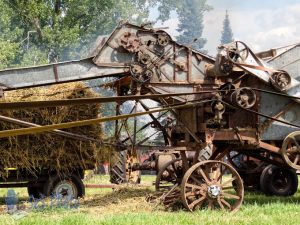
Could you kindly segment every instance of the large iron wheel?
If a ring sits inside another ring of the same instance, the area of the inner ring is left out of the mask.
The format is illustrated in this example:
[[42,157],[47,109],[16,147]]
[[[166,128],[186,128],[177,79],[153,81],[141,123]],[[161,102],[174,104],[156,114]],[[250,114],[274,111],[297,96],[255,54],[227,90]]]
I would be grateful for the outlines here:
[[236,170],[231,166],[223,162],[214,160],[208,160],[206,161],[200,162],[191,167],[185,174],[183,178],[181,188],[182,202],[187,209],[191,211],[202,208],[215,209],[220,209],[230,211],[237,211],[243,201],[244,193],[244,189],[242,180]]
[[284,139],[282,146],[281,153],[284,160],[288,165],[297,170],[300,170],[300,131],[296,131],[291,133]]

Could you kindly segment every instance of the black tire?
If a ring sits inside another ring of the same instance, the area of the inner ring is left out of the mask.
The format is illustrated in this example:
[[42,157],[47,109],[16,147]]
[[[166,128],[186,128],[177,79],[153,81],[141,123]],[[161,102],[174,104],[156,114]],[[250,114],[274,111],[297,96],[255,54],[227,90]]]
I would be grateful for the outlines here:
[[272,165],[268,165],[263,171],[260,178],[260,185],[262,192],[266,194],[266,195],[285,196],[290,196],[294,195],[298,188],[298,178],[295,170],[291,169],[283,168]]
[[28,194],[30,199],[34,198],[35,199],[39,199],[44,197],[45,195],[44,190],[44,186],[42,185],[40,186],[28,186],[27,188]]
[[74,198],[83,197],[85,194],[85,188],[83,183],[81,179],[76,175],[72,174],[72,175],[65,177],[67,176],[61,176],[55,175],[50,177],[44,186],[44,192],[46,196],[56,195],[58,194],[67,195],[70,193],[61,192],[60,189],[64,186],[70,189],[62,189],[63,191],[66,190],[71,192]]
[[110,182],[116,184],[121,184],[126,182],[126,151],[116,152],[117,151],[112,151],[112,155],[111,156],[109,173],[110,175]]
[[[127,157],[131,158],[127,153],[127,151],[122,151],[118,152],[116,151],[112,151],[112,153],[110,161],[110,182],[116,184],[129,183],[136,184],[140,183],[141,179],[141,170],[133,171],[130,169],[133,163],[139,163],[139,161],[132,161],[127,159]],[[134,159],[138,160],[138,157]]]

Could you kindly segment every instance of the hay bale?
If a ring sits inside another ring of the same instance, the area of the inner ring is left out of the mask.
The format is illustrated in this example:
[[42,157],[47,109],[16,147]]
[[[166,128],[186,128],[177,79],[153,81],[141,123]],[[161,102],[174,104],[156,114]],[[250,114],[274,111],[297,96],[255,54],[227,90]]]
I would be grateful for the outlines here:
[[[20,170],[24,169],[33,173],[45,168],[56,171],[60,173],[68,173],[76,168],[89,169],[93,169],[97,158],[100,154],[100,160],[105,160],[109,154],[109,149],[102,146],[97,142],[77,140],[48,133],[43,133],[39,134],[25,135],[1,139],[0,144],[0,177],[5,178],[6,175],[5,168],[17,168]],[[93,119],[100,116],[101,108],[99,104],[85,104],[87,105],[65,106],[29,109],[7,110],[0,111],[1,115],[19,119],[25,121],[41,125],[55,124],[80,120]],[[61,84],[44,88],[34,88],[7,92],[4,101],[8,102],[17,101],[50,100],[79,98],[86,97],[98,97],[99,95],[88,88],[80,81],[75,83]],[[101,124],[94,124],[92,125],[72,128],[63,130],[73,133],[84,135],[99,140],[103,140],[102,128]],[[21,128],[21,126],[2,121],[0,121],[0,130]]]

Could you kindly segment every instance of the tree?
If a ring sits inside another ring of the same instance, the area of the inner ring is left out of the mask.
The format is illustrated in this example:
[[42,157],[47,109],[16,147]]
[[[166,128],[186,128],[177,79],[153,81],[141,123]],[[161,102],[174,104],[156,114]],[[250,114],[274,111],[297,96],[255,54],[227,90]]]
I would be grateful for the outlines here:
[[234,41],[233,37],[233,33],[231,27],[229,17],[227,10],[226,9],[226,13],[225,18],[223,22],[223,29],[221,39],[221,44],[225,44],[230,43]]
[[19,27],[11,16],[14,12],[2,1],[0,1],[0,69],[2,69],[8,67],[11,63],[15,61],[17,57],[17,53],[20,49],[19,39],[20,40],[22,36],[22,29]]
[[[177,38],[178,41],[184,44],[192,44],[192,47],[200,51],[204,46],[206,42],[206,39],[202,37],[203,27],[204,29],[203,20],[203,14],[207,11],[212,10],[211,6],[207,5],[206,0],[183,0],[180,6],[176,9],[179,19],[179,25],[177,31],[181,33]],[[197,41],[193,43],[192,42],[197,37]]]
[[[27,46],[27,41],[22,42],[21,49],[17,50],[18,58],[17,64],[28,65],[36,63],[38,64],[47,61],[62,61],[84,57],[83,52],[87,52],[91,45],[98,35],[105,34],[109,34],[118,24],[120,20],[127,20],[133,22],[140,23],[148,18],[149,9],[156,4],[158,0],[84,0],[79,1],[71,0],[0,0],[0,5],[4,5],[6,15],[8,11],[10,17],[14,22],[13,26],[7,24],[9,28],[21,27],[21,38],[15,41],[19,43],[28,36],[28,32],[31,32],[30,39],[30,47]],[[12,61],[10,56],[7,61]]]

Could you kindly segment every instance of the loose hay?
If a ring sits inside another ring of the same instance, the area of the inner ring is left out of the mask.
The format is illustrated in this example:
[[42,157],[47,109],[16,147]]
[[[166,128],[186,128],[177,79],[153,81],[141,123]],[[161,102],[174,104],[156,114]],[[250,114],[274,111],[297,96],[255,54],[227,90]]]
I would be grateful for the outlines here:
[[[33,174],[45,168],[51,171],[56,171],[60,173],[68,173],[77,168],[88,169],[93,169],[97,159],[103,161],[108,158],[109,153],[109,149],[102,146],[97,142],[77,140],[60,136],[56,134],[44,133],[39,134],[25,135],[1,139],[0,144],[0,177],[4,178],[8,175],[5,168],[18,168],[18,171],[25,170]],[[0,110],[1,115],[2,115],[41,125],[55,124],[80,120],[93,119],[99,117],[101,108],[99,104],[84,104],[86,105],[66,106],[29,109],[7,110]],[[63,84],[42,88],[34,88],[23,90],[10,91],[6,93],[4,101],[8,102],[17,101],[50,100],[79,98],[86,97],[98,97],[99,95],[90,89],[88,89],[84,83],[80,82]],[[103,139],[101,123],[92,125],[72,128],[63,130],[73,133],[87,136],[99,140]],[[21,128],[22,126],[0,121],[0,130]]]

